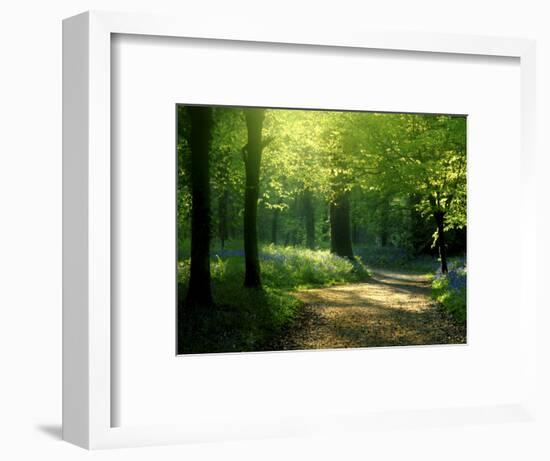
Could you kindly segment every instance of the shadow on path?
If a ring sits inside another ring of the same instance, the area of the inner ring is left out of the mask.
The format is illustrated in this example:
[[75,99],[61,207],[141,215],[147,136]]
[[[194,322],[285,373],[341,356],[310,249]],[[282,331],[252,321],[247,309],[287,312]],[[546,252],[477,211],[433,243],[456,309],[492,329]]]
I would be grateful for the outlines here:
[[296,324],[283,340],[282,349],[309,349],[442,344],[461,344],[466,342],[466,330],[464,326],[459,325],[447,314],[440,309],[430,298],[430,281],[426,275],[397,271],[375,270],[369,282],[295,292],[295,296],[305,303],[299,314]]

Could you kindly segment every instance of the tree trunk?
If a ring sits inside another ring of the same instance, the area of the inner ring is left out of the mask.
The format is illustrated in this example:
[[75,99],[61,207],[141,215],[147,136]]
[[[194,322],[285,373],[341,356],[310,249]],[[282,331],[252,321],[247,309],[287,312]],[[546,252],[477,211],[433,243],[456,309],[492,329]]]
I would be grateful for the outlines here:
[[384,198],[381,205],[380,224],[380,242],[382,247],[386,247],[388,242],[389,232],[388,226],[389,222],[389,207],[387,198]]
[[357,245],[359,242],[359,234],[358,227],[357,223],[352,220],[352,227],[351,234],[352,243],[353,245]]
[[212,118],[211,107],[188,107],[190,126],[189,142],[190,150],[190,174],[192,207],[191,208],[191,252],[190,275],[186,301],[186,309],[191,310],[208,308],[212,303],[210,264],[210,203],[209,168],[209,153]]
[[441,269],[442,273],[446,274],[448,273],[447,260],[446,248],[444,228],[444,224],[445,212],[441,211],[435,211],[434,216],[437,227],[437,243],[440,257],[441,261]]
[[388,239],[388,234],[386,229],[384,226],[381,231],[380,238],[381,246],[386,248]]
[[218,199],[219,225],[219,235],[222,252],[225,246],[225,242],[228,237],[227,212],[228,196],[229,195],[227,190],[224,190],[220,195]]
[[305,189],[303,193],[303,210],[305,223],[306,239],[306,247],[311,249],[315,249],[315,219],[313,199],[312,193],[309,189]]
[[349,192],[344,192],[337,195],[330,204],[330,219],[331,241],[331,252],[340,256],[353,260],[354,258],[351,239],[350,224],[350,207]]
[[275,246],[277,243],[278,226],[279,212],[280,212],[278,208],[274,208],[273,211],[272,217],[271,234],[271,241]]
[[257,223],[257,207],[259,195],[259,178],[261,159],[262,147],[262,131],[265,114],[265,109],[244,109],[248,134],[248,143],[243,149],[246,177],[244,208],[244,227],[245,275],[244,286],[252,288],[261,288],[260,270],[258,248]]
[[420,197],[416,194],[410,194],[408,200],[409,206],[410,231],[412,246],[416,255],[430,251],[429,250],[433,239],[425,237],[431,234],[432,229],[430,223],[426,223],[425,219],[418,210],[417,207],[420,202]]

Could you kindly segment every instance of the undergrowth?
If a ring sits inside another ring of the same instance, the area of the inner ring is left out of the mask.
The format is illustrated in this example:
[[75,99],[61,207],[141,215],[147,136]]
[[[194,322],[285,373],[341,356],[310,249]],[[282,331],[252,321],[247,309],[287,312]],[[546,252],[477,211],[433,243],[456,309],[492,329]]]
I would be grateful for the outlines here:
[[[357,259],[353,261],[333,255],[327,250],[311,250],[303,248],[268,245],[260,248],[260,262],[263,290],[244,288],[244,256],[240,250],[233,250],[214,256],[211,260],[211,271],[214,306],[193,317],[194,322],[186,322],[183,315],[179,315],[179,353],[230,352],[273,350],[277,348],[277,342],[282,332],[293,324],[301,302],[291,295],[292,290],[364,281],[370,276],[367,268]],[[189,275],[189,259],[183,259],[178,266],[178,297],[180,312],[185,312],[184,303]]]
[[466,323],[467,315],[467,293],[466,288],[467,274],[465,266],[451,266],[448,274],[437,273],[432,283],[432,297],[447,311],[458,321],[462,323]]

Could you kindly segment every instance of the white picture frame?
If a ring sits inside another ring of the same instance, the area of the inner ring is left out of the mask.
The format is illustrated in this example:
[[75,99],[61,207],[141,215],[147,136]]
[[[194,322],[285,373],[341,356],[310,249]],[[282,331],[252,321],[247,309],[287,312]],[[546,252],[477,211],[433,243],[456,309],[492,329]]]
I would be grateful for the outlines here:
[[[536,304],[534,287],[535,275],[535,193],[534,188],[535,154],[534,114],[535,100],[535,45],[532,40],[522,39],[397,32],[362,31],[310,33],[307,29],[282,31],[277,27],[243,30],[211,30],[207,24],[187,24],[176,19],[125,13],[88,12],[65,20],[63,24],[63,439],[86,448],[103,448],[180,443],[193,441],[250,438],[290,434],[303,434],[353,428],[366,431],[381,419],[397,417],[400,426],[430,424],[435,420],[458,420],[462,422],[520,420],[531,417],[537,401],[534,393],[527,393],[520,403],[508,406],[449,409],[397,413],[393,410],[373,415],[356,414],[334,418],[329,415],[316,424],[304,423],[295,420],[262,425],[216,426],[209,432],[190,432],[188,425],[153,425],[112,427],[111,399],[113,394],[112,377],[118,366],[111,353],[111,111],[111,42],[113,33],[146,36],[177,37],[250,42],[297,44],[315,47],[356,48],[414,52],[511,57],[520,59],[521,85],[521,217],[523,223],[521,236],[521,306],[525,330],[534,333]],[[533,389],[536,383],[534,358],[536,347],[534,334],[523,346],[526,359],[526,378]]]

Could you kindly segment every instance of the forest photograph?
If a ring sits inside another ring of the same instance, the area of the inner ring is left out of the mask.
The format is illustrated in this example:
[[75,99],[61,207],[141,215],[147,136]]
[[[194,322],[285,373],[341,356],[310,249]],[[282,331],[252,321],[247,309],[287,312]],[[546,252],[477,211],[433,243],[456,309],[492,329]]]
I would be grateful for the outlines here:
[[177,258],[177,354],[189,354],[463,344],[467,342],[467,272],[466,255],[467,233],[467,119],[466,115],[397,113],[189,105],[176,105],[177,138]]

